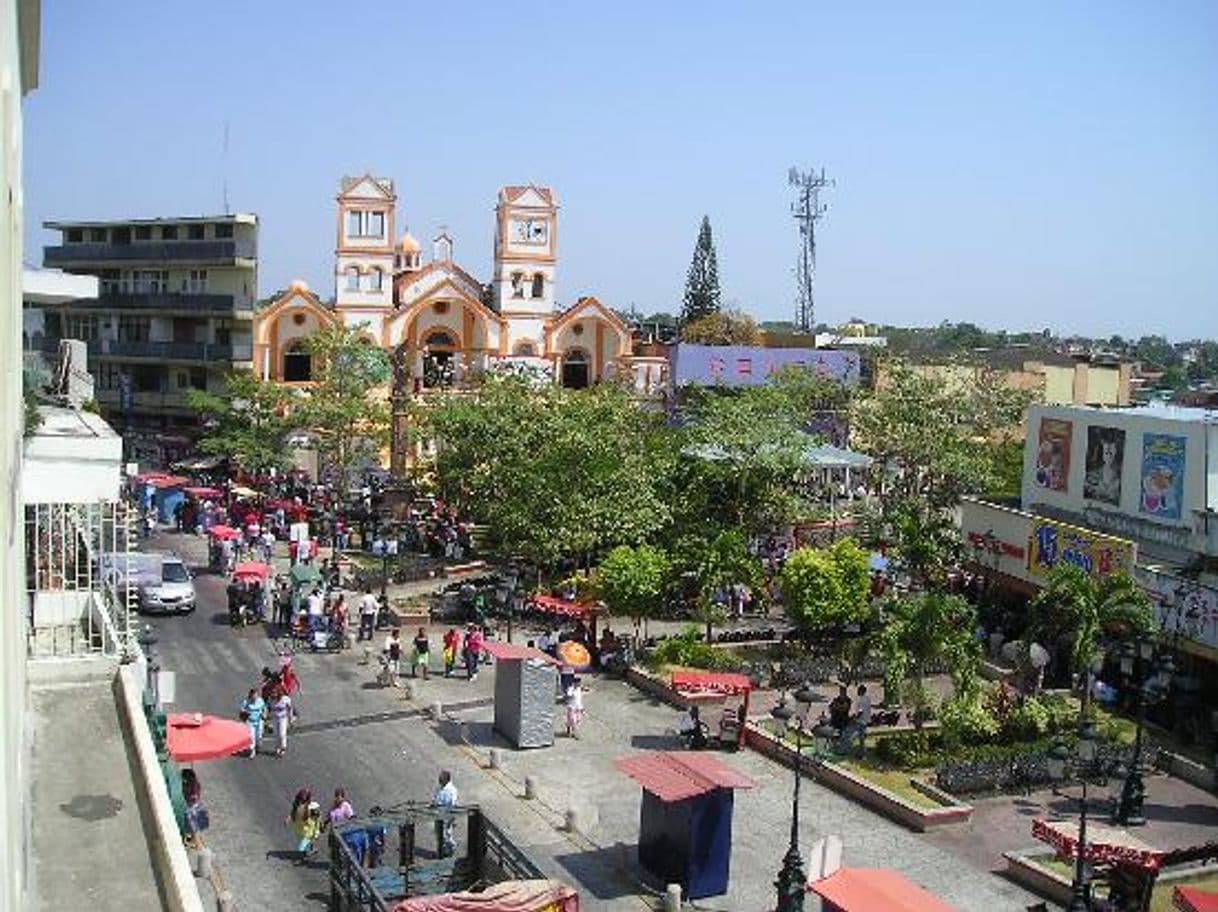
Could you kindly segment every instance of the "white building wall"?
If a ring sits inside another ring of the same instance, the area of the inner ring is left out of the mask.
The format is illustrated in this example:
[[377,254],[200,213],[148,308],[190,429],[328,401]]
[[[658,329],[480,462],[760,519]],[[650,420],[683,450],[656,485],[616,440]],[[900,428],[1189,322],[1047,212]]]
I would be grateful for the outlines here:
[[[0,0],[0,171],[4,175],[0,193],[0,606],[0,754],[0,909],[20,910],[29,907],[27,894],[29,838],[28,802],[29,786],[29,755],[25,748],[26,716],[25,613],[17,607],[24,605],[24,541],[23,512],[18,500],[23,438],[21,326],[22,316],[23,191],[22,186],[22,104],[23,88],[17,0]],[[27,36],[26,51],[37,54],[37,35]],[[27,3],[27,10],[37,15],[37,3]]]

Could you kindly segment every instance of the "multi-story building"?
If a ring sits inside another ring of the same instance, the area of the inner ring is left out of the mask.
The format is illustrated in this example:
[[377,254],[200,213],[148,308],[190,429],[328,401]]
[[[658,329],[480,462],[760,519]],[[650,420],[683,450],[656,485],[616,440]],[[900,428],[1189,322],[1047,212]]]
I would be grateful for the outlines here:
[[52,221],[43,225],[61,233],[61,244],[44,248],[44,265],[99,278],[99,296],[41,308],[26,317],[26,347],[54,351],[60,338],[79,338],[88,344],[90,370],[96,378],[98,403],[104,417],[124,435],[128,458],[160,466],[188,453],[199,418],[186,402],[189,389],[221,392],[230,371],[252,369],[252,326],[257,289],[257,217],[240,214],[113,221]]

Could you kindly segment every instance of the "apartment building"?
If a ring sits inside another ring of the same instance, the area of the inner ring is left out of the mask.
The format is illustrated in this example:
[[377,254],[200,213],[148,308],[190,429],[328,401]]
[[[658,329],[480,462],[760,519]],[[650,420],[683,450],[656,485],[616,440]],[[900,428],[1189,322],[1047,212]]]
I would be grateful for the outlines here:
[[103,415],[124,436],[126,457],[150,465],[164,465],[187,454],[198,425],[198,415],[186,404],[189,389],[221,392],[229,372],[252,369],[252,324],[257,291],[257,216],[241,213],[230,215],[102,221],[52,221],[43,226],[60,233],[60,245],[44,247],[44,266],[98,277],[99,293],[95,299],[81,299],[27,313],[25,324],[26,348],[53,352],[61,338],[78,338],[89,344],[89,367],[97,382],[97,399]]

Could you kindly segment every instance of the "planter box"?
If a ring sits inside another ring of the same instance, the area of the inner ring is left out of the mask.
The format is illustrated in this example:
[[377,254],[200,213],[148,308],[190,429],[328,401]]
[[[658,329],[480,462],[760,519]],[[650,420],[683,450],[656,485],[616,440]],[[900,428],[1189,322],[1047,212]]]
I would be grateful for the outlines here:
[[1010,879],[1034,893],[1063,906],[1069,903],[1071,896],[1071,882],[1053,871],[1037,863],[1038,859],[1053,858],[1053,853],[1042,848],[1005,852],[1003,856],[1007,864],[1007,875]]
[[1168,774],[1205,790],[1213,791],[1218,786],[1215,770],[1202,764],[1181,755],[1165,751],[1161,751],[1159,764]]
[[675,692],[666,680],[637,667],[632,666],[626,670],[625,677],[626,682],[638,689],[666,703],[679,709],[686,709],[691,702]]
[[[809,756],[803,756],[801,770],[813,775],[818,782],[918,832],[970,821],[974,808],[931,786],[911,780],[917,790],[946,806],[938,809],[927,809],[918,807],[840,766],[831,762],[823,762],[818,766]],[[795,753],[793,749],[751,721],[746,727],[746,745],[786,765],[794,765]]]

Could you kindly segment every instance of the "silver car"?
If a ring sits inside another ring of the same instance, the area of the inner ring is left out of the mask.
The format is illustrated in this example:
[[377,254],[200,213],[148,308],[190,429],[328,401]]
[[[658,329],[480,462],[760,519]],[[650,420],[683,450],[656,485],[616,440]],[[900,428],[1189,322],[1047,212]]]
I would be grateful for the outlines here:
[[175,556],[167,555],[162,559],[159,578],[147,579],[139,584],[139,607],[141,612],[147,613],[185,614],[194,611],[196,604],[196,592],[193,576],[181,559]]

